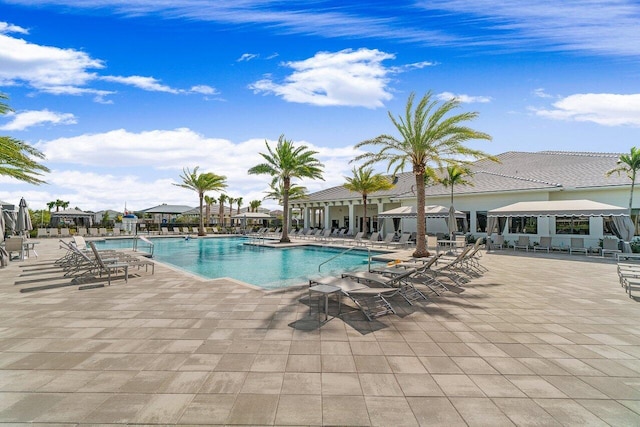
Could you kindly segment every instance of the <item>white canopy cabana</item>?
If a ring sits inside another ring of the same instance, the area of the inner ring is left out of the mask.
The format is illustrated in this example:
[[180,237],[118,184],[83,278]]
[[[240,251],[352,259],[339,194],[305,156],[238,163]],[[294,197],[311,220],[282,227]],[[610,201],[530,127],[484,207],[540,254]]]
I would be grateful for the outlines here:
[[[414,206],[403,206],[379,213],[377,218],[417,218],[417,208]],[[443,218],[447,219],[449,216],[449,208],[438,205],[427,205],[425,208],[425,215],[430,218]],[[456,218],[466,218],[466,214],[464,212],[456,211]]]
[[488,211],[487,217],[522,217],[545,216],[628,216],[628,209],[621,207],[593,201],[589,200],[560,200],[556,201],[535,201],[519,202],[509,205]]
[[527,217],[550,216],[592,217],[596,216],[611,217],[615,234],[625,242],[625,251],[629,247],[628,243],[634,238],[634,227],[626,208],[588,200],[560,200],[556,201],[537,201],[519,202],[488,211],[487,232],[490,236],[498,225],[498,233],[502,233],[507,217]]

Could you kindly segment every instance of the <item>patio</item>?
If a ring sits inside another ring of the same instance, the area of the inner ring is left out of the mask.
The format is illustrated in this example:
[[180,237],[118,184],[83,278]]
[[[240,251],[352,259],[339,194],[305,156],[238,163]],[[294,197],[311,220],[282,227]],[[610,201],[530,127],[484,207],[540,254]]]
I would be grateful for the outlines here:
[[485,254],[481,261],[490,271],[469,283],[465,292],[433,297],[429,304],[409,306],[397,299],[392,300],[399,313],[367,322],[359,311],[346,310],[344,316],[321,324],[318,304],[308,302],[306,289],[268,294],[226,279],[207,282],[158,264],[155,275],[142,273],[108,287],[81,291],[76,286],[22,294],[14,284],[25,266],[61,256],[57,241],[43,241],[38,246],[39,258],[11,264],[0,271],[0,422],[13,423],[305,425],[523,425],[640,425],[640,306],[620,289],[613,260],[575,255],[504,251]]

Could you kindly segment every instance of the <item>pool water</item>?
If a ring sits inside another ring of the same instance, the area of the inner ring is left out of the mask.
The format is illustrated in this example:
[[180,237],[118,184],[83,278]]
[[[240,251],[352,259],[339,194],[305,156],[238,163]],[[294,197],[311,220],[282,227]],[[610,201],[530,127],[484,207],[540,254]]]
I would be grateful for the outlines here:
[[[177,238],[154,238],[154,259],[206,278],[215,278],[228,277],[267,289],[273,289],[304,283],[312,278],[339,274],[344,271],[365,270],[368,265],[368,251],[353,250],[339,256],[325,264],[317,272],[320,264],[342,253],[345,249],[311,246],[281,248],[247,245],[247,239],[240,237],[226,238],[187,239]],[[132,247],[132,239],[111,239],[96,243],[99,248],[119,249]],[[141,243],[139,249],[144,250]]]

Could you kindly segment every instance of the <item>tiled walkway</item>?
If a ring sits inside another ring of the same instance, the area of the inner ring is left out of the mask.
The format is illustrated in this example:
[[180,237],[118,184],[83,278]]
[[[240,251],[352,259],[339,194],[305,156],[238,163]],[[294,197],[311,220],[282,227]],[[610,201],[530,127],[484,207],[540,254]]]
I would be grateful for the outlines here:
[[61,255],[55,241],[38,244],[40,258],[14,263],[0,271],[0,423],[126,424],[355,425],[473,425],[640,425],[640,304],[628,298],[618,284],[613,262],[579,256],[556,258],[511,253],[485,254],[482,260],[489,272],[469,283],[466,292],[435,297],[427,304],[411,307],[393,298],[399,313],[369,323],[355,310],[320,325],[316,302],[310,303],[302,290],[267,294],[226,280],[206,281],[186,276],[160,265],[153,276],[142,271],[127,284],[120,280],[109,287],[80,291],[77,286],[21,294],[15,282],[38,276],[19,276],[37,264]]

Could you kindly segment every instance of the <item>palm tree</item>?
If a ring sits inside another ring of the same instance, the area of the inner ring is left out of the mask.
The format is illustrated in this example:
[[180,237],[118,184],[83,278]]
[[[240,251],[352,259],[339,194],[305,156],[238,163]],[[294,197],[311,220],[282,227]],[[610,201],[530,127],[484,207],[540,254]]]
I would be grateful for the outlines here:
[[230,212],[230,226],[233,227],[233,205],[237,199],[227,196],[227,200],[229,204]]
[[[629,154],[623,154],[620,156],[616,167],[606,172],[606,176],[610,176],[614,173],[620,174],[621,172],[625,172],[631,181],[631,185],[629,203],[629,217],[632,218],[632,212],[633,196],[636,178],[638,170],[640,170],[640,151],[636,147],[632,147]],[[637,228],[637,223],[638,219],[636,215],[634,222],[634,232]]]
[[310,150],[305,146],[294,147],[293,142],[281,135],[274,150],[269,146],[268,142],[264,141],[267,147],[268,154],[260,153],[266,162],[250,168],[248,174],[267,174],[273,177],[271,185],[274,187],[281,181],[282,185],[283,213],[283,230],[280,243],[289,243],[288,231],[289,225],[289,194],[292,178],[300,178],[323,179],[322,174],[324,165],[319,162],[314,156],[317,152]]
[[69,207],[70,203],[69,201],[63,201],[60,203],[60,207],[64,210],[65,210]]
[[369,194],[379,191],[389,190],[395,186],[385,177],[381,174],[378,173],[374,174],[372,168],[366,168],[362,167],[358,169],[354,167],[352,171],[354,177],[345,177],[347,181],[343,186],[350,191],[360,193],[362,197],[364,210],[363,221],[363,233],[366,235],[368,231],[367,222],[367,199]]
[[454,195],[454,185],[468,185],[473,186],[472,182],[464,179],[465,177],[471,175],[470,169],[456,164],[446,166],[446,175],[438,180],[443,186],[447,188],[450,187],[451,191],[451,205],[453,205]]
[[180,176],[183,182],[182,184],[172,184],[180,187],[192,190],[198,193],[199,201],[199,229],[198,236],[205,236],[203,218],[203,207],[204,193],[208,191],[218,191],[225,187],[226,187],[226,177],[211,172],[199,174],[198,173],[199,166],[196,166],[192,172],[187,168],[182,169],[184,174]]
[[217,200],[215,198],[207,195],[205,195],[204,198],[205,205],[206,211],[205,212],[206,223],[209,224],[211,216],[211,208],[212,204]]
[[415,92],[410,95],[405,108],[405,115],[395,118],[389,111],[388,115],[401,136],[400,139],[384,134],[372,139],[363,141],[355,145],[355,149],[370,145],[375,146],[377,151],[361,154],[351,162],[365,160],[364,167],[382,161],[388,162],[388,170],[393,169],[395,174],[405,168],[409,162],[416,180],[417,204],[417,239],[414,257],[422,257],[429,256],[426,246],[425,195],[425,178],[431,173],[434,166],[441,168],[446,164],[467,163],[457,159],[464,157],[496,159],[481,151],[468,148],[462,144],[466,141],[476,139],[491,140],[491,136],[464,126],[463,123],[475,119],[478,115],[477,111],[453,115],[448,114],[461,104],[454,98],[441,104],[433,98],[432,92],[427,92],[414,109]]
[[51,201],[46,204],[48,208],[48,211],[51,212],[51,211],[56,205],[56,201]]
[[236,197],[237,210],[237,214],[240,214],[240,210],[241,206],[243,203],[243,199],[242,197],[238,197],[237,199]]
[[221,227],[225,227],[224,220],[224,204],[225,202],[228,198],[228,196],[224,194],[220,194],[219,199],[218,197],[219,207],[219,223]]
[[260,200],[252,200],[250,203],[250,208],[251,212],[258,212],[258,210],[262,203]]
[[[0,176],[8,176],[21,181],[36,185],[45,183],[45,181],[39,178],[44,173],[49,172],[49,169],[34,159],[45,159],[44,154],[35,148],[20,140],[6,136],[0,136]],[[8,99],[7,95],[0,93],[0,116],[13,111],[7,104],[1,101]]]
[[[282,182],[273,183],[273,181],[270,185],[271,191],[267,192],[264,199],[269,199],[276,200],[280,204],[284,204],[283,187]],[[308,192],[306,187],[297,185],[295,184],[291,184],[289,190],[289,200],[297,200],[302,199],[307,197]]]

